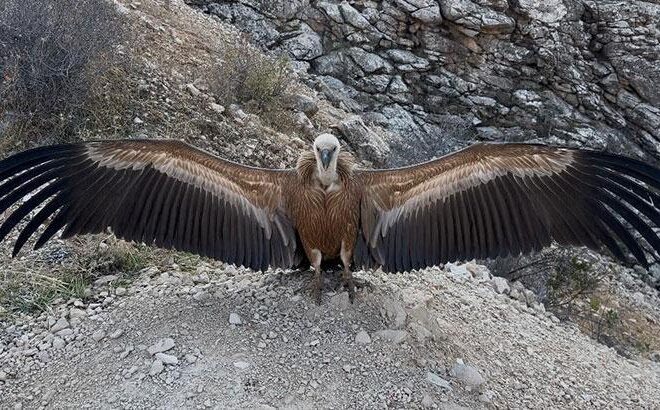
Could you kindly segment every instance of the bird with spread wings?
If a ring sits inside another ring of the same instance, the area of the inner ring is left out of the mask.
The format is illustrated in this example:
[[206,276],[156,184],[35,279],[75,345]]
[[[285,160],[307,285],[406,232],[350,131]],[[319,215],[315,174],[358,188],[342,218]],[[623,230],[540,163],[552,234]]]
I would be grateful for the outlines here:
[[616,259],[648,266],[648,257],[656,259],[660,244],[656,231],[660,224],[660,170],[642,161],[602,152],[527,144],[478,144],[425,163],[397,169],[361,170],[333,135],[321,133],[310,149],[302,152],[294,169],[264,169],[235,164],[175,140],[127,140],[88,142],[40,147],[22,152],[0,161],[0,215],[11,209],[0,227],[0,242],[25,218],[14,244],[14,255],[39,231],[33,247],[38,248],[60,231],[62,238],[111,230],[119,238],[165,248],[186,251],[257,270],[313,266],[315,273],[312,288],[315,298],[320,301],[323,262],[336,261],[343,265],[342,279],[353,299],[352,269],[380,267],[387,272],[403,272],[450,262],[528,254],[556,242],[609,252]]

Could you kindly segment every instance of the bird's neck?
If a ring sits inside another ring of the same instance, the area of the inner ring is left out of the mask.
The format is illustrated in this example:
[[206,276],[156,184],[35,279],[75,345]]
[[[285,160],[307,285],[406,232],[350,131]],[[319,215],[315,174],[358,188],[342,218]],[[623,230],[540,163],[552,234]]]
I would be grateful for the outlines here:
[[319,164],[317,164],[317,168],[316,177],[322,186],[327,187],[337,184],[339,181],[339,176],[337,172],[336,163],[334,167],[332,166],[327,169],[323,169],[323,167]]

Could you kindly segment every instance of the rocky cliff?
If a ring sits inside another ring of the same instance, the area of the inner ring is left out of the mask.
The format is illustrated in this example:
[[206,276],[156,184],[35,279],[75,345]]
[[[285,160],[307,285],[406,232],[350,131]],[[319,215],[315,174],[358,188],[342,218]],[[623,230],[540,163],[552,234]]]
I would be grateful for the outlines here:
[[363,122],[380,126],[389,131],[388,141],[396,155],[372,159],[392,165],[426,159],[476,141],[539,141],[614,150],[659,159],[660,121],[660,9],[659,1],[545,0],[396,0],[370,1],[246,0],[240,1],[188,0],[189,3],[240,28],[263,48],[279,54],[286,53],[309,84],[337,106],[360,115]]

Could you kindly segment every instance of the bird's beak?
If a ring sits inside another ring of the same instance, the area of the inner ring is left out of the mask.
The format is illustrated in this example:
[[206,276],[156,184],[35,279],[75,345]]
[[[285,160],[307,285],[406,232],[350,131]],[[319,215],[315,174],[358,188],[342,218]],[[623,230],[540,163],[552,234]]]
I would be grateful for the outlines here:
[[320,156],[323,167],[327,170],[330,164],[332,157],[332,151],[328,149],[322,149],[320,152]]

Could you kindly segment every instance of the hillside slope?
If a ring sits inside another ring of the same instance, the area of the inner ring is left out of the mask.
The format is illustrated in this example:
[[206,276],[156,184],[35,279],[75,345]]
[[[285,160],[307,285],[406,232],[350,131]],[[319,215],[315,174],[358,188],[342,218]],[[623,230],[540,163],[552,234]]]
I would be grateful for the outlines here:
[[[26,252],[11,260],[9,240],[0,246],[1,275],[27,281],[38,279],[60,283],[54,274],[65,269],[87,279],[92,269],[85,261],[99,262],[110,250],[130,248],[130,268],[120,269],[111,264],[92,284],[76,284],[80,291],[44,301],[42,313],[0,312],[0,408],[370,408],[397,407],[454,409],[469,408],[660,408],[660,363],[638,355],[626,358],[552,315],[524,287],[493,278],[487,268],[471,263],[395,276],[378,271],[356,273],[362,285],[353,305],[333,274],[327,277],[322,305],[316,306],[307,293],[311,273],[269,271],[263,274],[172,252],[146,251],[99,235],[66,242],[55,240],[39,252]],[[116,1],[123,14],[136,23],[142,35],[136,47],[145,71],[140,87],[148,96],[131,135],[181,138],[233,160],[267,166],[290,166],[312,133],[335,127],[353,138],[359,154],[376,163],[388,156],[378,143],[385,134],[377,126],[367,127],[361,118],[331,104],[303,85],[295,84],[298,101],[315,107],[305,114],[299,103],[295,113],[305,124],[294,133],[276,132],[256,115],[237,107],[216,107],[204,82],[211,74],[223,44],[237,38],[237,30],[176,0]],[[620,300],[635,305],[640,316],[630,319],[651,329],[660,325],[660,302],[657,292],[626,272],[625,283],[617,284]]]

